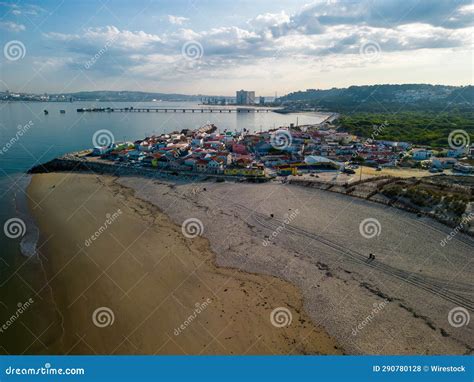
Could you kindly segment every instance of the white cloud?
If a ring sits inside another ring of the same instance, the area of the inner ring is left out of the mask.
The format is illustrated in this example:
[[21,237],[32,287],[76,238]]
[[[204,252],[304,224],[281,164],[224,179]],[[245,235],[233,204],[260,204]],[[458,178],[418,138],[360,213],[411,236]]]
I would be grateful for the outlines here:
[[23,14],[32,16],[36,16],[42,13],[46,12],[43,8],[37,5],[31,4],[12,3],[6,2],[0,2],[0,5],[9,9],[9,12],[16,16],[22,15]]
[[48,39],[70,44],[68,46],[77,51],[90,49],[95,47],[99,48],[105,44],[111,45],[117,49],[125,49],[131,51],[145,49],[156,43],[161,42],[161,38],[157,35],[146,33],[143,31],[135,31],[121,30],[114,26],[107,26],[103,27],[88,28],[81,34],[66,34],[51,32],[43,35]]
[[49,33],[44,33],[43,36],[48,39],[64,42],[77,40],[81,39],[81,35],[77,34],[75,35],[71,34],[67,34],[55,32],[47,32]]
[[[280,65],[284,58],[300,59],[316,62],[327,56],[335,56],[342,60],[342,56],[358,54],[362,44],[372,40],[379,45],[382,53],[397,52],[424,49],[468,47],[471,43],[472,28],[467,28],[452,30],[423,23],[404,24],[393,28],[374,27],[365,25],[357,26],[345,24],[326,26],[323,33],[316,33],[305,20],[304,27],[294,25],[291,30],[276,36],[268,29],[287,23],[287,18],[280,13],[278,17],[268,14],[259,18],[261,22],[271,26],[260,29],[245,29],[234,26],[215,28],[200,32],[183,28],[172,32],[159,35],[138,31],[121,30],[114,26],[87,29],[79,34],[47,33],[45,37],[64,46],[77,57],[78,62],[84,62],[107,45],[107,53],[103,55],[99,64],[94,66],[94,70],[110,71],[127,69],[134,73],[145,75],[149,73],[161,73],[168,70],[162,66],[169,66],[171,73],[176,66],[182,67],[181,49],[187,41],[198,41],[203,47],[203,56],[199,63],[201,70],[216,70],[233,66],[242,66],[250,62],[258,64],[266,59],[272,59],[273,65]],[[153,68],[153,64],[161,67]]]
[[269,27],[279,25],[284,23],[288,23],[290,21],[290,17],[284,10],[279,13],[267,13],[259,15],[252,19],[248,21],[248,24],[256,28]]
[[[441,51],[453,57],[465,57],[464,51],[471,49],[473,28],[464,16],[471,9],[468,5],[456,7],[451,13],[454,20],[446,20],[443,13],[446,26],[436,18],[436,13],[447,11],[444,6],[429,13],[423,8],[397,22],[391,13],[388,20],[381,20],[365,2],[318,1],[303,8],[300,12],[290,15],[283,11],[278,13],[264,13],[238,26],[226,26],[197,31],[188,26],[157,34],[123,29],[113,26],[90,28],[73,34],[57,33],[48,33],[43,36],[56,45],[53,50],[67,56],[67,60],[54,61],[55,65],[62,65],[70,69],[83,69],[84,63],[107,45],[105,52],[89,72],[92,77],[95,71],[100,72],[96,79],[117,76],[127,76],[137,80],[163,83],[172,79],[182,78],[189,82],[191,77],[217,79],[236,85],[238,81],[259,81],[278,82],[280,88],[286,87],[285,80],[293,89],[319,73],[332,73],[334,81],[348,81],[348,77],[342,74],[344,70],[360,75],[366,83],[369,79],[359,73],[364,70],[376,70],[380,79],[382,67],[390,73],[397,73],[395,67],[404,68],[423,67],[415,57],[426,60],[426,67],[431,65],[429,56],[440,57],[432,52]],[[183,59],[181,52],[183,45],[188,41],[197,41],[203,46],[203,55],[201,59],[191,63]],[[359,54],[362,43],[374,42],[380,46],[380,58],[375,62],[368,62]],[[377,2],[378,11],[399,13],[403,10],[395,10],[393,0],[386,0],[382,6]],[[183,17],[168,15],[168,21],[174,25],[181,25],[189,20]]]
[[19,24],[14,22],[6,21],[2,22],[0,22],[0,28],[6,30],[10,32],[19,32],[24,31],[27,29],[26,28],[23,24]]
[[463,6],[458,9],[458,12],[462,14],[470,14],[474,13],[474,4],[468,4]]
[[182,25],[191,19],[184,17],[180,16],[168,15],[168,22],[174,25]]

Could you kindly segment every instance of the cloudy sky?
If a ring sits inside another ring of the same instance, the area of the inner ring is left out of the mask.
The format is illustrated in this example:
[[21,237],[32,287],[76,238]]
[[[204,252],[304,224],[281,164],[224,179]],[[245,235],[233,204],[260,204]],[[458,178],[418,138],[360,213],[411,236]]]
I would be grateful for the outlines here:
[[0,1],[0,42],[2,46],[0,90],[43,92],[68,92],[84,90],[134,90],[199,94],[233,95],[237,88],[254,89],[258,95],[281,95],[298,89],[342,87],[353,85],[385,83],[428,83],[462,85],[473,84],[473,58],[474,6],[471,0],[319,0],[315,1],[283,0],[193,0],[157,1],[91,0],[83,1],[44,0],[39,2]]

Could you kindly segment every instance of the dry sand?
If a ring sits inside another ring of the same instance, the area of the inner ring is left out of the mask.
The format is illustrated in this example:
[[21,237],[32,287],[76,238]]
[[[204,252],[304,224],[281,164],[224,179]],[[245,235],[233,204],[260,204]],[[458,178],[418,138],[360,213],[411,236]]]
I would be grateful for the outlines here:
[[[31,327],[37,339],[26,348],[26,353],[87,354],[334,354],[342,353],[335,340],[328,336],[322,327],[314,325],[304,311],[302,296],[296,287],[271,275],[259,275],[214,265],[215,255],[210,249],[207,239],[200,237],[189,239],[184,236],[179,225],[175,224],[156,207],[148,202],[135,198],[131,190],[118,185],[112,177],[78,174],[35,174],[28,192],[32,200],[31,208],[41,230],[39,273],[43,281],[35,283],[38,315]],[[270,316],[273,309],[282,307],[291,311],[292,321],[288,326],[278,328],[271,324]],[[99,318],[98,327],[92,318],[99,307],[106,312]],[[127,180],[138,185],[149,180]],[[85,244],[96,231],[97,238]]]
[[[432,220],[389,207],[344,195],[314,189],[275,183],[255,184],[227,182],[223,183],[207,182],[196,183],[155,181],[131,177],[118,179],[120,183],[136,190],[136,196],[155,204],[178,224],[190,218],[196,218],[203,222],[205,237],[209,239],[212,249],[217,255],[217,264],[285,279],[298,287],[303,293],[305,310],[313,322],[324,327],[349,354],[471,354],[474,346],[473,309],[474,304],[473,257],[474,239],[459,233],[444,247],[439,243],[453,230]],[[364,219],[376,219],[380,226],[377,235],[371,238],[361,236],[359,226]],[[449,323],[450,312],[456,312],[466,308],[471,320],[455,327]],[[376,261],[367,261],[369,252],[375,254]]]

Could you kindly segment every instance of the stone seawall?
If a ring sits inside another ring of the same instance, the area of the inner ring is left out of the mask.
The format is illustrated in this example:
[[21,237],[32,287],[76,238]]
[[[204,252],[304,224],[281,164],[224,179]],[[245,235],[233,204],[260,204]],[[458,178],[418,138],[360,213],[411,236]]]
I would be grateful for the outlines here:
[[33,174],[37,173],[58,172],[90,172],[102,174],[106,174],[118,176],[123,175],[134,175],[151,176],[153,171],[146,169],[132,168],[110,164],[93,162],[81,159],[75,159],[57,158],[45,163],[34,167],[29,170],[28,173]]

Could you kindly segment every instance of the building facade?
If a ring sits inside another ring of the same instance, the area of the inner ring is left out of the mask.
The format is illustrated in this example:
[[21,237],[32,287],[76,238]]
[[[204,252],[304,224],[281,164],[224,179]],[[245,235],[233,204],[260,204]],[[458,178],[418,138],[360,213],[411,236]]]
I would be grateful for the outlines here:
[[241,105],[245,105],[254,104],[255,102],[255,91],[249,91],[241,90],[236,92],[236,104]]

